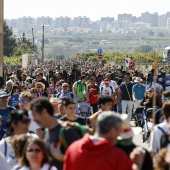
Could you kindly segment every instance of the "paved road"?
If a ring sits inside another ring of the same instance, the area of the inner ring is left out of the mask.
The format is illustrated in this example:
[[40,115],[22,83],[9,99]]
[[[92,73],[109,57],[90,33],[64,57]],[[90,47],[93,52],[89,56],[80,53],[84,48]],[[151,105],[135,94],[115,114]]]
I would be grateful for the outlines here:
[[[142,138],[142,131],[141,134],[140,134],[136,136],[134,136],[133,140],[136,145],[141,146],[147,149],[148,149],[148,143],[146,142],[143,143]],[[135,127],[134,122],[135,121],[131,121],[131,125]]]

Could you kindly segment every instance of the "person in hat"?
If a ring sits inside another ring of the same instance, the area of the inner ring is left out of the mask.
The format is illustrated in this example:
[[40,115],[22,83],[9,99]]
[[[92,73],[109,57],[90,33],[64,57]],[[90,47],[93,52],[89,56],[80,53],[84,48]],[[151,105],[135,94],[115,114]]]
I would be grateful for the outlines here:
[[144,84],[142,84],[142,79],[140,77],[136,77],[134,81],[135,84],[132,88],[132,94],[134,95],[132,95],[134,103],[134,111],[136,111],[136,109],[141,107],[140,102],[141,104],[141,102],[144,97],[146,90],[146,88]]
[[109,86],[110,80],[109,78],[105,78],[104,81],[104,85],[105,86],[101,87],[100,91],[101,95],[105,95],[112,96],[112,98],[115,94],[115,90],[113,86]]
[[36,84],[35,82],[35,88],[39,89],[38,90],[39,96],[49,97],[48,96],[48,95],[46,91],[45,90],[45,84],[41,82],[37,82]]
[[[122,114],[121,116],[122,122],[123,120],[122,127],[122,131],[120,135],[119,137],[118,135],[118,140],[116,146],[117,147],[123,150],[129,158],[133,150],[137,147],[138,147],[133,141],[133,137],[140,134],[142,132],[142,128],[138,127],[131,127],[130,120],[129,122],[128,115],[126,114]],[[142,164],[140,169],[143,170],[151,170],[153,169],[152,165],[153,167],[152,159],[148,151],[144,150],[146,151],[144,159],[143,164]]]
[[8,118],[8,115],[11,113],[9,112],[16,109],[7,105],[8,103],[8,97],[9,97],[7,93],[4,91],[0,91],[0,115],[2,118],[2,123],[0,131],[0,136],[2,137],[5,133],[4,129],[6,128],[6,122]]

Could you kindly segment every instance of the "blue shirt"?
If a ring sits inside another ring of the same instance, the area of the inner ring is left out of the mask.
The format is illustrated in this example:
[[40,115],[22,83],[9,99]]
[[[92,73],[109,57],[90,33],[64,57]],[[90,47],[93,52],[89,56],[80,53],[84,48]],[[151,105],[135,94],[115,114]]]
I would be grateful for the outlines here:
[[134,84],[133,82],[128,82],[130,83],[125,85],[125,82],[123,82],[120,84],[120,88],[122,92],[122,100],[132,100],[130,101],[134,100],[132,98],[132,88]]
[[16,107],[18,105],[19,99],[19,94],[18,93],[16,94],[11,96],[11,98],[8,103],[9,106]]
[[144,94],[146,90],[146,88],[144,84],[141,84],[140,88],[139,86],[138,88],[137,84],[133,86],[132,91],[135,92],[135,98],[138,100],[142,100],[144,98]]
[[0,130],[0,136],[3,136],[5,133],[6,126],[6,122],[10,113],[10,110],[7,106],[7,108],[2,110],[1,108],[0,110],[0,114],[2,117],[2,124]]
[[64,97],[68,98],[72,98],[76,104],[76,114],[80,113],[79,112],[77,100],[76,96],[73,92],[73,99],[71,93],[70,92],[66,93],[62,93],[64,92],[62,90],[61,92],[58,97],[58,95],[55,95],[59,98],[63,98]]

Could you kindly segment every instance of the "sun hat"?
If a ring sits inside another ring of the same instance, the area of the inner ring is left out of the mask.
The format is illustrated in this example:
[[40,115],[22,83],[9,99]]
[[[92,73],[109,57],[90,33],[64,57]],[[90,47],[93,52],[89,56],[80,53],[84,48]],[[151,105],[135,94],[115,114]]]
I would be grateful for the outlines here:
[[45,87],[45,84],[41,82],[38,82],[36,83],[35,84],[36,89],[38,85],[41,85],[44,91]]
[[139,77],[136,77],[134,81],[136,83],[141,82],[143,80]]
[[118,135],[118,140],[128,139],[134,137],[132,136],[137,135],[141,133],[142,132],[142,128],[138,127],[132,127],[131,125],[127,114],[122,114],[121,116],[122,122],[123,120],[122,127],[122,131],[120,135],[119,137]]

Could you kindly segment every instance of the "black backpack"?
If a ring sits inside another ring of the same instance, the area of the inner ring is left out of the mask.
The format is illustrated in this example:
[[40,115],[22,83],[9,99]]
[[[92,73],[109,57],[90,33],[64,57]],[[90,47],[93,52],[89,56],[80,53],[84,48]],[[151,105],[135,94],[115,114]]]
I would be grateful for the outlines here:
[[160,140],[160,148],[163,149],[161,148],[165,148],[169,145],[167,144],[170,144],[170,133],[169,132],[165,132],[159,125],[158,128],[158,129],[162,131],[162,134]]

